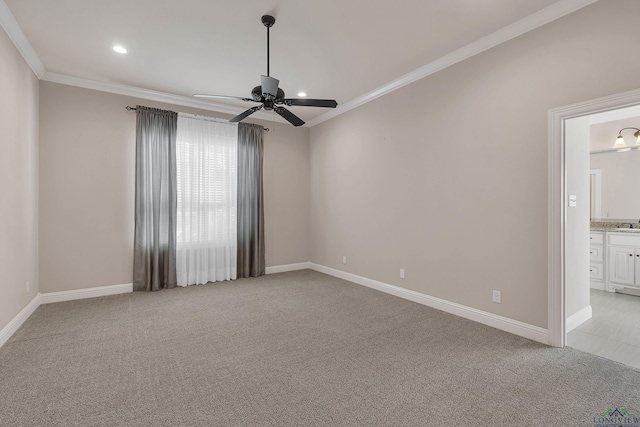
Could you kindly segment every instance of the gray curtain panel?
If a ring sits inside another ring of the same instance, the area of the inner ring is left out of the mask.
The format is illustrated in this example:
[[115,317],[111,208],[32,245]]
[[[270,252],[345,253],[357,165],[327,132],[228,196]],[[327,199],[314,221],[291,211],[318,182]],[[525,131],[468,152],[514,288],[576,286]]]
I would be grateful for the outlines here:
[[176,284],[176,214],[177,210],[176,153],[177,113],[137,105],[136,139],[135,227],[134,246],[134,264],[133,291],[155,291],[165,288],[174,288]]
[[264,214],[263,191],[263,138],[264,130],[261,126],[244,123],[238,123],[238,154],[237,209],[237,277],[257,277],[265,274]]

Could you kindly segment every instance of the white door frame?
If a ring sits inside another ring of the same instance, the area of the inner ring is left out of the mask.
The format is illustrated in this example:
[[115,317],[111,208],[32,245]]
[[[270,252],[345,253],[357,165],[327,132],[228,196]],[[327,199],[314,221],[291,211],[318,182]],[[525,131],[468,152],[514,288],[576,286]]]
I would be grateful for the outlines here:
[[590,169],[589,173],[590,175],[590,193],[591,197],[590,204],[591,202],[590,209],[591,218],[602,218],[602,205],[601,207],[602,193],[601,188],[602,176],[601,169]]
[[562,347],[566,344],[565,319],[565,234],[567,196],[566,189],[567,178],[566,171],[564,126],[567,119],[608,111],[640,104],[640,89],[582,102],[550,110],[548,114],[548,261],[548,335],[549,346]]

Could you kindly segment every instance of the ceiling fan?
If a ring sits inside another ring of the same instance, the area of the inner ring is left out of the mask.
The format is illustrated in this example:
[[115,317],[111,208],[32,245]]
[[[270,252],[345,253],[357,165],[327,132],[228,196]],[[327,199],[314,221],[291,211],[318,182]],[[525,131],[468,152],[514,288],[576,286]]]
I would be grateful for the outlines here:
[[275,18],[269,15],[265,15],[261,17],[262,24],[267,28],[267,75],[261,75],[261,86],[255,86],[251,92],[251,98],[219,95],[198,94],[192,95],[201,98],[229,99],[260,103],[260,105],[255,106],[232,118],[228,122],[239,122],[259,110],[262,109],[269,111],[274,111],[295,126],[301,126],[306,122],[281,105],[294,106],[303,106],[333,108],[337,106],[336,100],[318,99],[294,98],[285,98],[285,94],[283,90],[279,88],[279,80],[274,78],[269,75],[269,29],[275,24]]

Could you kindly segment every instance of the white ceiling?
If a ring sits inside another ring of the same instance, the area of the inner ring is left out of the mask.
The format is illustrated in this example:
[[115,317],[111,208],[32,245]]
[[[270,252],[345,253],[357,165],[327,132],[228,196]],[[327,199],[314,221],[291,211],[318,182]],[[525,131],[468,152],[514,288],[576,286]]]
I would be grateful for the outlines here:
[[[248,97],[251,89],[260,84],[260,74],[266,74],[266,29],[259,20],[263,14],[273,14],[277,20],[271,31],[271,75],[280,80],[280,86],[289,97],[295,97],[298,91],[304,91],[312,98],[332,98],[347,106],[393,81],[442,58],[498,31],[537,12],[538,20],[529,27],[538,26],[594,1],[589,0],[406,0],[397,3],[386,0],[183,0],[179,2],[151,0],[4,0],[46,70],[45,80],[57,81],[71,77],[189,97],[196,92]],[[305,120],[318,122],[327,109],[292,106],[291,110]],[[122,44],[130,52],[125,55],[116,54],[111,48],[114,44]],[[262,113],[261,118],[271,118],[273,113]],[[249,106],[245,104],[237,108],[238,113]]]

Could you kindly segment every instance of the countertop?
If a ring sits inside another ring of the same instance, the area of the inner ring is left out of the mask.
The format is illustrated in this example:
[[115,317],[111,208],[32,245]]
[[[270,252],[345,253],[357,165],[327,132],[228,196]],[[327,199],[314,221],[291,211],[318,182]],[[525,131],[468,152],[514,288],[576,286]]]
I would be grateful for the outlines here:
[[635,234],[640,234],[640,228],[624,229],[619,229],[608,227],[591,227],[589,231],[610,232],[628,233]]
[[[635,234],[640,233],[640,223],[617,222],[591,221],[590,231],[611,232],[633,233]],[[633,228],[629,228],[631,224]]]
[[[628,222],[606,221],[591,221],[591,231],[605,231],[609,233],[613,232],[618,233],[640,233],[640,223],[633,222],[629,221]],[[617,230],[622,227],[625,230]],[[630,224],[633,228],[629,228]]]

